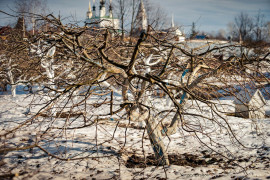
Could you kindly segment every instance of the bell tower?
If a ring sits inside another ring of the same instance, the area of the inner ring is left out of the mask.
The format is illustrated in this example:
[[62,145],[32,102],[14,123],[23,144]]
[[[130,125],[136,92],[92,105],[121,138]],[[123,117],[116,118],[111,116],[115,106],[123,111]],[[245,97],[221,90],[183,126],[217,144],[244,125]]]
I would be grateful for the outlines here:
[[147,16],[143,1],[144,0],[141,0],[140,3],[138,11],[135,22],[136,30],[139,31],[147,31],[147,25],[148,27],[147,20]]
[[100,17],[105,17],[106,15],[105,1],[106,0],[100,0]]
[[90,0],[89,1],[89,7],[86,15],[88,19],[92,18],[93,14],[91,9],[91,5]]

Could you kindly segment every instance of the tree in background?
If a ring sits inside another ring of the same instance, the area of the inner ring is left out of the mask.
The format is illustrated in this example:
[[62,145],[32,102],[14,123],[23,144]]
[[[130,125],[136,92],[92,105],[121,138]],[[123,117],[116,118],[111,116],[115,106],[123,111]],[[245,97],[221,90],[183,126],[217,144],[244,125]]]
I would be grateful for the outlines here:
[[198,30],[197,32],[195,22],[192,22],[191,30],[190,39],[194,39],[198,34]]
[[260,10],[259,10],[257,14],[254,18],[253,21],[254,19],[254,26],[253,31],[254,37],[252,38],[256,41],[261,41],[265,39],[266,37],[267,39],[267,35],[265,31],[265,30],[267,27],[267,23],[265,22],[265,18],[264,14],[262,14]]
[[130,10],[131,6],[131,2],[132,4],[131,0],[116,0],[112,3],[114,3],[114,7],[118,7],[116,8],[114,8],[114,10],[118,16],[120,20],[120,26],[122,34],[121,36],[123,40],[124,39],[126,26],[127,26],[127,22],[130,21],[126,18],[130,17],[129,14],[132,13],[130,14],[134,13]]
[[[26,37],[27,32],[26,31],[27,28],[25,22],[25,18],[22,16],[21,15],[18,19],[16,24],[13,30],[11,31],[13,32],[12,35],[14,36],[18,36],[22,39]],[[17,33],[14,33],[15,32]]]
[[252,36],[251,33],[254,26],[253,22],[251,17],[246,13],[241,12],[240,14],[235,17],[235,35],[239,37],[239,41],[245,41],[249,39],[251,39]]
[[270,40],[270,21],[268,22],[267,23],[267,27],[265,31],[265,34],[266,32],[268,43]]
[[132,38],[133,35],[133,33],[135,26],[136,11],[137,10],[139,5],[139,1],[135,0],[132,0],[132,9],[131,13],[132,11],[131,16],[131,20],[130,31],[130,35]]
[[267,39],[268,35],[267,34],[267,24],[264,17],[264,13],[263,15],[260,10],[254,17],[252,17],[247,13],[242,12],[235,17],[234,22],[235,23],[229,23],[228,26],[229,32],[233,39],[241,42],[252,41],[261,41]]
[[36,16],[34,15],[39,14],[45,15],[46,14],[48,10],[47,5],[47,1],[45,0],[16,0],[15,3],[15,10],[19,17],[23,17],[25,19],[25,23],[27,27],[31,27],[28,25],[31,24],[32,30],[32,35],[36,34],[35,33],[35,29],[41,24],[37,24],[37,22],[35,18]]
[[[0,41],[1,48],[0,53],[0,62],[1,66],[0,73],[0,82],[3,86],[3,90],[7,89],[8,84],[11,88],[11,92],[13,97],[17,96],[16,95],[16,89],[17,85],[30,82],[34,77],[31,71],[32,71],[33,66],[30,64],[34,61],[28,57],[28,52],[25,48],[29,44],[21,37],[23,37],[21,23],[18,23],[16,27],[19,27],[17,28],[12,29],[10,33],[5,41]],[[19,20],[21,19],[20,17]]]
[[[133,35],[134,33],[134,29],[136,25],[135,23],[136,21],[136,14],[137,14],[140,1],[136,0],[117,0],[113,1],[114,7],[118,7],[120,8],[114,8],[115,12],[118,16],[120,20],[122,33],[122,39],[124,35],[124,32],[131,32],[128,34]],[[149,26],[150,25],[156,29],[161,29],[168,25],[168,20],[167,13],[158,5],[154,3],[156,2],[149,0],[144,0],[143,3],[144,3],[147,16],[147,21]]]
[[157,30],[163,29],[168,26],[170,21],[169,22],[168,13],[158,4],[154,3],[154,1],[150,0],[145,0],[145,8],[147,16],[148,25],[152,25],[150,26]]
[[215,38],[221,40],[226,40],[227,39],[226,35],[226,31],[224,29],[220,29],[217,33]]

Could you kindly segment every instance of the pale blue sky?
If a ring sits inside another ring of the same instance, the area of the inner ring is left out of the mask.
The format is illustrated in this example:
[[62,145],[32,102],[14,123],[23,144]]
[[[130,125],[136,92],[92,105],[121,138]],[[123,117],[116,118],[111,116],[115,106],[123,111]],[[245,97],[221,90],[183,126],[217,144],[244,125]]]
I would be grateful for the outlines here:
[[[152,0],[152,2],[160,5],[168,14],[168,16],[174,15],[175,23],[183,26],[186,32],[190,31],[190,26],[192,22],[196,22],[198,30],[203,31],[211,32],[212,31],[217,31],[220,29],[226,29],[228,23],[234,21],[234,17],[242,11],[247,13],[251,15],[256,15],[259,9],[265,16],[266,21],[270,21],[270,0]],[[60,13],[63,17],[67,17],[71,15],[76,16],[77,20],[83,21],[88,7],[88,0],[47,0],[50,11],[57,15]],[[6,11],[11,12],[8,7],[12,8],[14,0],[0,0],[0,9]],[[0,26],[14,23],[14,18],[8,18],[4,15],[0,13]]]

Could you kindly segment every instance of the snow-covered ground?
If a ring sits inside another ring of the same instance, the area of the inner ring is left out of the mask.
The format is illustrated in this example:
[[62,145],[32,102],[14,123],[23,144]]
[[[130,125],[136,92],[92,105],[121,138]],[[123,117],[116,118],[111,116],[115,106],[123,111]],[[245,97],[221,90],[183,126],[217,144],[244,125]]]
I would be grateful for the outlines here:
[[[95,124],[91,126],[78,129],[67,129],[67,127],[77,127],[83,123],[83,118],[60,118],[54,119],[39,117],[10,135],[2,136],[7,131],[30,119],[39,109],[45,100],[35,95],[23,95],[13,98],[9,95],[0,95],[0,129],[1,140],[0,149],[16,147],[23,147],[38,142],[44,151],[38,148],[0,153],[0,179],[12,178],[17,179],[131,179],[160,179],[164,178],[173,179],[235,179],[245,177],[253,179],[263,179],[270,178],[270,118],[259,120],[246,119],[226,115],[226,113],[234,111],[234,106],[231,100],[216,101],[216,110],[223,111],[220,117],[214,117],[222,124],[229,123],[235,135],[245,147],[240,145],[227,134],[229,133],[211,121],[214,116],[209,106],[202,103],[198,105],[194,102],[188,100],[185,114],[186,123],[192,124],[195,128],[202,127],[206,129],[205,134],[196,134],[202,142],[198,141],[195,133],[188,133],[179,128],[177,133],[169,137],[165,137],[164,141],[168,149],[171,165],[167,167],[157,166],[152,160],[153,152],[146,131],[142,129],[135,123],[123,120],[119,122],[108,119]],[[153,98],[153,103],[159,103],[160,108],[167,108],[165,98],[163,103]],[[190,115],[195,114],[210,117],[210,120],[198,116]],[[265,111],[270,114],[269,100]],[[107,113],[104,109],[100,108],[99,113]],[[29,103],[33,104],[29,110]],[[112,118],[117,119],[117,115]],[[130,128],[126,128],[128,123]],[[47,129],[51,127],[56,129]],[[71,160],[77,158],[79,160]]]

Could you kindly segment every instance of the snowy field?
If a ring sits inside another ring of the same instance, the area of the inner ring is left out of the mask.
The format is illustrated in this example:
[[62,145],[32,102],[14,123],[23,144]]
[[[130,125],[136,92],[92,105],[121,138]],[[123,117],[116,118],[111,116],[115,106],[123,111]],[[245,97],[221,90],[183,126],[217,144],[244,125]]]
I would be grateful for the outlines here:
[[[196,134],[184,132],[180,127],[176,134],[164,138],[169,154],[171,165],[167,167],[157,166],[153,159],[153,151],[146,132],[135,123],[128,123],[128,121],[116,121],[117,117],[111,117],[92,126],[82,128],[69,129],[64,127],[74,127],[83,123],[83,118],[70,118],[68,123],[65,118],[50,119],[41,117],[7,136],[1,136],[9,130],[32,118],[42,105],[43,99],[34,95],[21,94],[14,97],[7,95],[0,95],[0,125],[1,143],[0,148],[6,148],[23,147],[38,142],[41,148],[37,147],[25,150],[5,152],[0,152],[0,179],[124,179],[201,179],[242,179],[246,177],[252,179],[270,179],[270,118],[259,120],[245,119],[221,114],[231,126],[233,131],[244,147],[235,142],[227,133],[210,122],[200,118],[186,115],[186,119],[191,123],[197,123],[210,129],[207,135],[197,134],[201,141],[197,139]],[[187,113],[199,114],[210,117],[211,112],[209,108],[201,103],[200,110],[191,105],[195,102],[187,101]],[[234,106],[231,100],[216,101],[221,105],[217,105],[226,112],[234,112]],[[165,98],[163,103],[153,99],[153,103],[160,103],[159,107],[165,107]],[[270,112],[269,100],[265,111],[269,116]],[[104,109],[100,108],[98,113],[103,113]],[[29,103],[33,104],[29,110]],[[66,126],[69,122],[72,126]],[[207,136],[211,136],[211,141]]]

